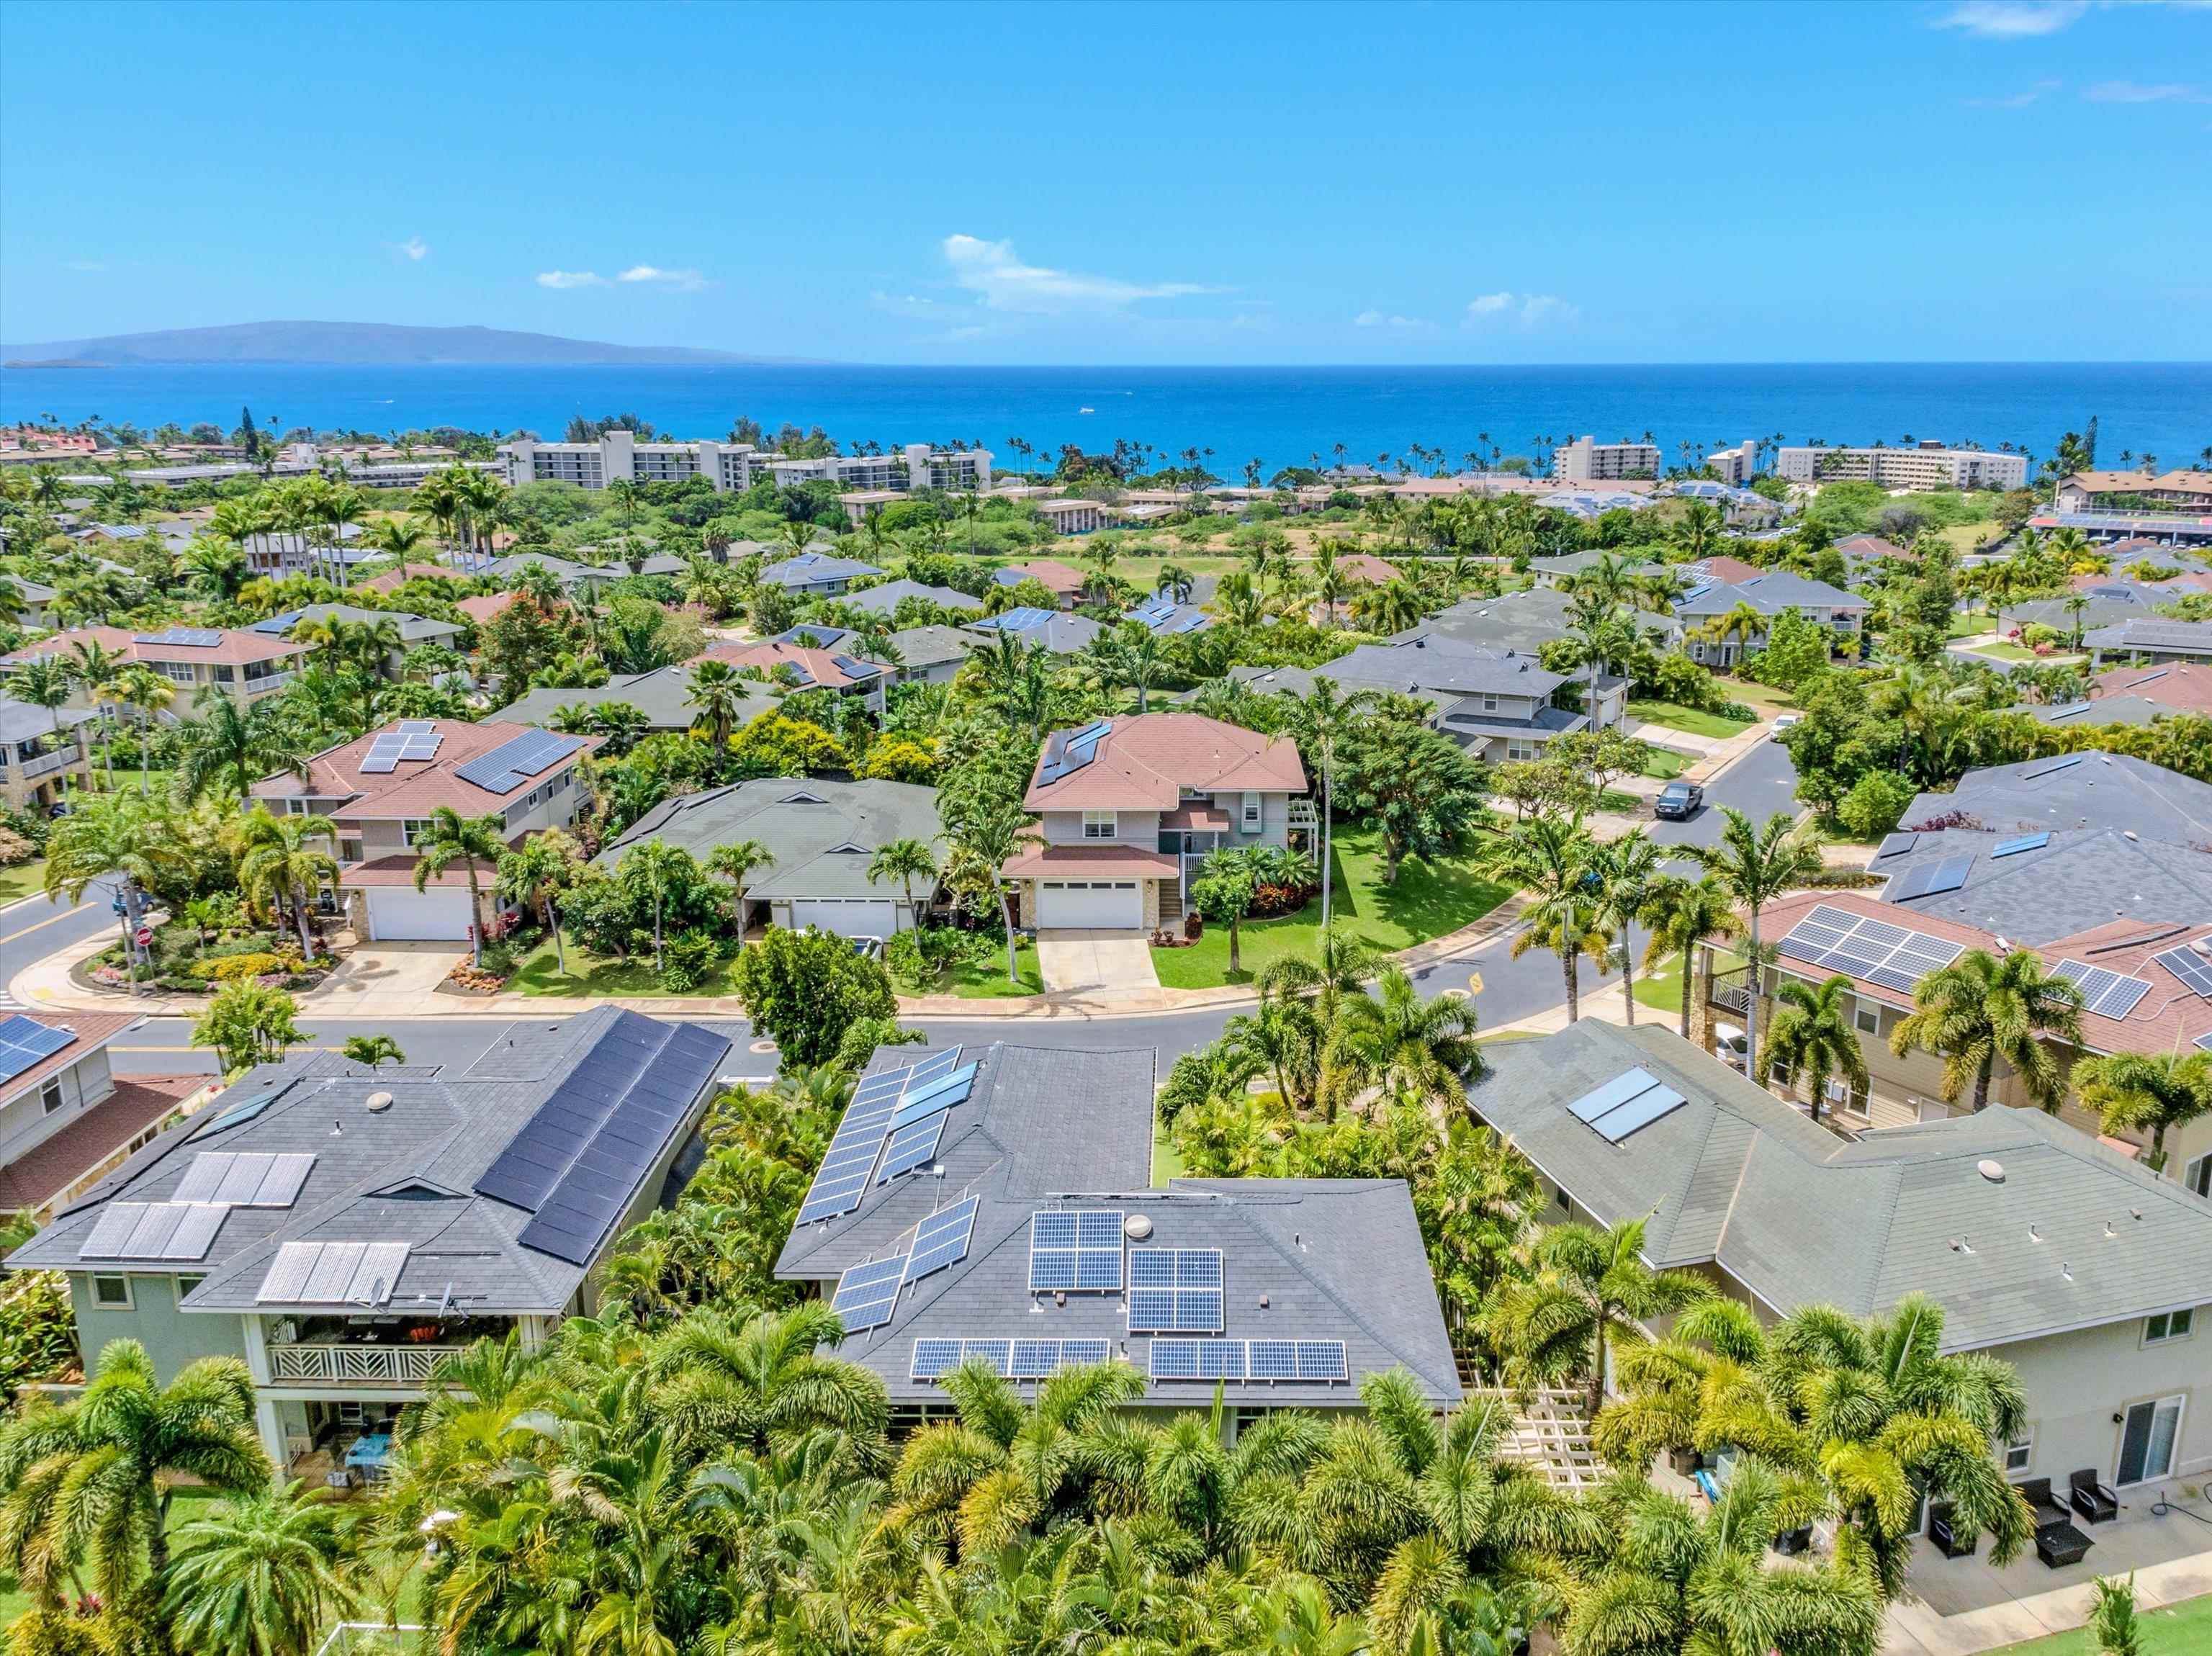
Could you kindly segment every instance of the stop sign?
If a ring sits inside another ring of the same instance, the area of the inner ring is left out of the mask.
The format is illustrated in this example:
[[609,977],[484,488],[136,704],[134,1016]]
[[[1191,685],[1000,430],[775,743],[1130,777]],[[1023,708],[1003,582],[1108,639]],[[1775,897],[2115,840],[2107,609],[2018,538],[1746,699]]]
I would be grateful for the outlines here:
[[154,937],[152,928],[142,926],[135,934],[135,942],[141,947],[149,945]]

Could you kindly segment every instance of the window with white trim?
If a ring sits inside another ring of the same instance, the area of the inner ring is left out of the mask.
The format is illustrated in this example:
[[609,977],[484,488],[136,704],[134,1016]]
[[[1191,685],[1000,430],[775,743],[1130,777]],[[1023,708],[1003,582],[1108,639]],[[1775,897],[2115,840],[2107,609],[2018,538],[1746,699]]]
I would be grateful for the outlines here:
[[1536,760],[1540,755],[1540,749],[1537,744],[1517,739],[1509,739],[1507,745],[1507,754],[1509,760],[1516,761],[1526,761]]
[[1262,822],[1263,795],[1255,792],[1246,792],[1243,797],[1243,830],[1246,833],[1255,833],[1260,830]]
[[2142,1344],[2146,1346],[2186,1339],[2191,1336],[2193,1325],[2193,1309],[2185,1308],[2152,1316],[2147,1319]]
[[430,819],[402,819],[400,825],[404,844],[410,848],[416,847],[431,831],[433,824]]
[[2182,1181],[2185,1187],[2200,1197],[2212,1198],[2212,1152],[2187,1162],[2183,1173]]
[[185,1275],[179,1275],[173,1278],[176,1299],[179,1301],[207,1280],[204,1273]]
[[2004,1472],[2008,1476],[2028,1471],[2033,1461],[2035,1429],[2032,1422],[2021,1428],[2018,1435],[2003,1445],[2002,1458]]
[[1880,1023],[1879,1009],[1875,1004],[1863,999],[1856,1003],[1854,1015],[1855,1027],[1860,1033],[1878,1034]]
[[1494,693],[1485,693],[1482,697],[1482,707],[1485,712],[1495,712],[1498,710],[1500,698]]
[[1085,810],[1082,814],[1082,837],[1086,840],[1112,840],[1117,837],[1117,813],[1113,810]]
[[41,1089],[42,1113],[50,1114],[63,1107],[64,1095],[60,1077],[58,1076],[47,1078]]
[[131,1309],[133,1303],[130,1277],[118,1274],[94,1274],[91,1279],[92,1300],[95,1307],[105,1309]]

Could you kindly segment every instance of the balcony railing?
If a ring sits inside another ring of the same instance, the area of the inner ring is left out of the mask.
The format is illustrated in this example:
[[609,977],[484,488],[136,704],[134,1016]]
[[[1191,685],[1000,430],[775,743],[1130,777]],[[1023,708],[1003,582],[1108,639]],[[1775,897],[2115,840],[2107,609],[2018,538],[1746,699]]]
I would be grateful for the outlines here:
[[268,1349],[271,1381],[277,1383],[348,1385],[358,1384],[420,1386],[427,1382],[439,1359],[466,1350],[459,1345],[373,1345],[343,1344],[271,1344]]
[[283,688],[293,681],[295,675],[289,670],[246,678],[243,682],[245,693],[249,695],[256,695]]
[[70,747],[14,761],[12,766],[0,765],[0,776],[12,769],[14,774],[27,779],[64,769],[76,761],[77,755],[74,747]]
[[1748,1015],[1752,998],[1750,971],[1748,967],[1716,974],[1712,980],[1707,1004],[1742,1015]]

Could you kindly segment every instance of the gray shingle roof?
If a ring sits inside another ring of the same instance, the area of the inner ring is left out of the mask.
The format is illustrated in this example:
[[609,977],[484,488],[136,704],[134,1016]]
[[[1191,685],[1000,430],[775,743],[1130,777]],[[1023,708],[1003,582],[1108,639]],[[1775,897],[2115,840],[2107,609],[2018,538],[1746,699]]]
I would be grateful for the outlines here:
[[[772,866],[755,870],[745,887],[750,899],[848,897],[887,899],[902,895],[901,884],[870,883],[866,871],[873,852],[897,839],[917,839],[943,852],[935,787],[882,780],[851,782],[774,778],[755,779],[669,800],[648,813],[594,859],[601,867],[616,864],[630,845],[657,838],[703,858],[715,846],[744,839],[759,840],[776,858]],[[914,887],[918,901],[933,891],[935,881],[917,877]]]
[[846,596],[841,601],[866,612],[890,616],[894,614],[900,603],[908,597],[916,597],[949,610],[980,612],[982,608],[981,601],[952,588],[930,585],[903,578]]
[[1882,900],[1911,869],[1971,856],[1963,886],[1893,904],[1915,914],[1935,915],[2001,936],[2014,943],[2041,944],[2119,919],[2200,921],[2212,919],[2212,857],[2193,848],[2153,839],[2129,839],[2118,826],[2052,832],[2047,844],[1992,857],[1997,846],[2023,836],[2005,829],[1954,829],[1919,834],[1912,849],[1876,860],[1872,870],[1891,877]]
[[[1571,630],[1566,614],[1572,601],[1568,594],[1552,588],[1537,587],[1494,598],[1465,598],[1398,637],[1406,638],[1419,634],[1437,634],[1497,651],[1512,650],[1533,655],[1540,645],[1568,635]],[[1639,610],[1631,612],[1632,622],[1640,629],[1657,638],[1671,638],[1680,631],[1674,617]]]
[[955,628],[938,624],[901,630],[890,636],[904,667],[918,669],[950,661],[961,661],[983,645],[975,634]]
[[1037,624],[1020,630],[990,628],[981,629],[976,635],[988,640],[1001,630],[1012,630],[1012,635],[1024,644],[1060,654],[1077,653],[1088,646],[1103,629],[1100,623],[1088,616],[1056,611],[1046,615]]
[[1771,570],[1752,579],[1736,583],[1717,582],[1677,604],[1676,614],[1684,616],[1719,615],[1731,612],[1740,602],[1764,616],[1773,616],[1793,605],[1802,610],[1834,609],[1865,610],[1868,601],[1860,596],[1790,571]]
[[[9,695],[0,695],[0,742],[18,743],[42,737],[52,737],[54,734],[56,711],[21,701]],[[58,714],[64,731],[98,718],[96,710],[61,708]]]
[[[690,704],[690,688],[689,666],[679,663],[642,674],[612,677],[606,684],[591,688],[543,688],[532,690],[478,723],[503,722],[546,725],[560,707],[579,703],[588,706],[608,701],[633,706],[646,715],[653,731],[688,730],[700,716]],[[739,682],[744,704],[739,714],[741,722],[773,707],[778,700],[764,684]]]
[[[2212,1272],[2212,1206],[2044,1113],[2004,1108],[1840,1139],[1664,1028],[1625,1029],[1586,1020],[1556,1035],[1492,1049],[1493,1073],[1473,1090],[1471,1105],[1580,1204],[1606,1222],[1650,1213],[1644,1253],[1657,1266],[1716,1263],[1778,1311],[1825,1302],[1861,1315],[1887,1308],[1908,1291],[1927,1292],[1946,1307],[1945,1350],[1969,1350],[2128,1319],[2202,1301]],[[1589,1090],[1638,1065],[1685,1095],[1683,1106],[1613,1144],[1571,1114],[1569,1107]],[[1979,1171],[1984,1161],[1999,1164],[2001,1183]]]
[[[1149,1366],[1149,1335],[1130,1332],[1122,1294],[1032,1295],[1029,1289],[1030,1217],[1041,1209],[1114,1210],[1152,1221],[1145,1246],[1220,1250],[1223,1256],[1224,1338],[1344,1340],[1350,1380],[1229,1386],[1231,1403],[1351,1405],[1363,1375],[1403,1365],[1437,1404],[1458,1400],[1455,1367],[1406,1186],[1399,1180],[1176,1180],[1166,1189],[1150,1188],[1154,1053],[1150,1050],[1076,1053],[1000,1045],[962,1055],[980,1064],[970,1099],[952,1109],[938,1158],[943,1175],[916,1174],[868,1188],[854,1214],[795,1229],[776,1268],[779,1277],[830,1284],[849,1265],[904,1252],[920,1219],[970,1194],[981,1198],[967,1256],[905,1289],[889,1323],[847,1340],[838,1353],[881,1374],[895,1402],[942,1399],[937,1386],[909,1379],[915,1338],[1099,1338],[1144,1373]],[[1149,1385],[1146,1401],[1205,1406],[1212,1383],[1165,1381]],[[933,1048],[879,1049],[868,1074],[912,1065]]]
[[1328,676],[1346,686],[1368,686],[1411,693],[1498,694],[1544,699],[1565,679],[1545,669],[1532,653],[1495,650],[1468,644],[1443,634],[1417,631],[1395,642],[1363,646],[1312,670],[1316,676]]
[[2148,725],[2160,716],[2171,716],[2175,710],[2142,697],[2123,695],[2059,706],[2036,707],[2027,709],[2034,719],[2046,725],[2077,727]]
[[[278,1246],[289,1240],[405,1242],[410,1252],[390,1291],[393,1307],[447,1304],[467,1312],[555,1314],[565,1308],[587,1270],[520,1241],[531,1211],[473,1192],[473,1186],[560,1083],[602,1043],[663,1022],[602,1006],[560,1024],[516,1024],[465,1073],[426,1065],[370,1070],[325,1051],[258,1068],[211,1105],[150,1143],[8,1260],[9,1267],[82,1270],[78,1249],[110,1200],[161,1201],[171,1196],[199,1150],[312,1154],[316,1159],[290,1209],[231,1207],[204,1259],[190,1267],[210,1273],[185,1302],[186,1310],[249,1311]],[[264,1095],[273,1101],[252,1119],[211,1131],[224,1112]],[[668,1141],[693,1129],[714,1085],[710,1076]],[[696,1033],[725,1056],[730,1043],[702,1029]],[[371,1111],[367,1101],[379,1092],[391,1095],[390,1107]]]
[[2081,755],[2049,757],[1966,772],[1950,793],[1924,792],[1916,797],[1900,820],[1906,828],[1952,812],[1964,812],[1984,828],[2021,833],[2037,829],[2107,826],[2134,830],[2138,835],[2184,845],[2212,842],[2212,786],[2138,758],[2089,750]]
[[2179,621],[2137,617],[2084,634],[2084,644],[2094,649],[2117,651],[2136,649],[2212,656],[2212,622],[2184,622]]
[[760,583],[795,590],[836,580],[883,573],[881,570],[865,562],[818,551],[808,551],[763,567],[757,577]]

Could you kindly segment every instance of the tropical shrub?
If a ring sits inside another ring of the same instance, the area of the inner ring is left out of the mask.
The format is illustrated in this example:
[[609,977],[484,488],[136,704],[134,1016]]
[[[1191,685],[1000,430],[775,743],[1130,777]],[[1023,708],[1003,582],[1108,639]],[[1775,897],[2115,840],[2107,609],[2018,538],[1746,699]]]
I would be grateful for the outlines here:
[[1893,832],[1917,792],[1909,779],[1892,771],[1873,770],[1862,773],[1837,807],[1837,818],[1851,834],[1864,838]]
[[695,929],[665,940],[662,968],[659,974],[659,985],[666,992],[678,994],[690,993],[706,980],[722,953],[722,939],[715,934]]
[[283,972],[287,963],[275,954],[252,952],[228,955],[201,960],[187,968],[191,975],[204,980],[227,983]]
[[834,934],[771,927],[762,943],[741,952],[734,972],[735,987],[755,1028],[778,1042],[784,1068],[824,1064],[835,1057],[849,1026],[862,1017],[894,1017],[896,1009],[889,976],[881,962],[860,956],[847,940]]

